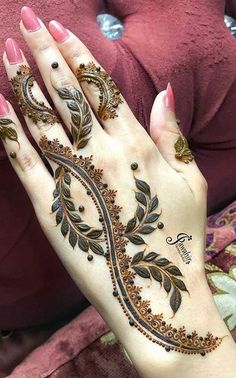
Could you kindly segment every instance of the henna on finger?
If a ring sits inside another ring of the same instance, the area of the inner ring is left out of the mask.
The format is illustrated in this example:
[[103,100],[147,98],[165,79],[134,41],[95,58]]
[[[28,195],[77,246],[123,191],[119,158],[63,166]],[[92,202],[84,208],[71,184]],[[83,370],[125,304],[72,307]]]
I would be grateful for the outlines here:
[[79,82],[85,82],[94,84],[98,87],[100,95],[99,96],[99,106],[97,111],[99,116],[102,120],[113,119],[118,116],[116,109],[123,101],[121,97],[120,91],[115,83],[105,70],[102,70],[100,66],[96,66],[93,62],[90,62],[86,65],[81,63],[77,70],[76,75]]
[[[49,141],[45,136],[40,139],[40,146],[46,158],[58,164],[59,167],[55,174],[56,188],[54,192],[54,200],[51,212],[56,214],[56,223],[60,227],[62,235],[66,236],[71,246],[87,253],[88,262],[96,263],[93,254],[97,254],[104,258],[110,273],[113,289],[113,295],[118,301],[131,326],[136,328],[152,342],[159,344],[168,352],[172,350],[187,354],[199,354],[203,356],[212,351],[221,344],[223,337],[215,337],[209,332],[203,337],[198,335],[196,331],[188,332],[183,325],[177,329],[171,324],[166,322],[162,313],[154,314],[151,305],[151,301],[142,297],[143,288],[135,283],[136,279],[154,279],[156,285],[163,284],[163,288],[170,297],[170,307],[175,315],[182,303],[182,293],[188,293],[183,276],[179,268],[161,254],[154,252],[146,252],[148,246],[145,240],[145,235],[155,232],[162,232],[156,223],[162,212],[155,212],[159,206],[158,196],[152,195],[150,185],[134,176],[136,188],[135,196],[137,203],[137,209],[134,216],[126,226],[120,221],[120,215],[122,208],[115,203],[116,191],[109,189],[107,184],[102,182],[103,171],[94,167],[92,157],[75,156],[69,147],[63,147],[58,140]],[[102,230],[96,231],[91,235],[92,230],[82,220],[71,200],[70,184],[72,177],[82,185],[92,200],[97,210],[99,219],[102,225]],[[129,243],[139,246],[144,244],[144,250],[136,253],[132,256],[129,252]],[[139,164],[133,163],[130,167],[137,169]],[[105,240],[98,240],[102,234]],[[90,242],[95,243],[92,249]],[[80,228],[83,223],[83,233]]]
[[65,101],[67,106],[70,111],[71,119],[71,130],[73,141],[75,145],[77,150],[82,148],[86,146],[89,141],[93,123],[90,109],[81,91],[76,88],[64,88],[57,90],[57,92],[61,99]]
[[53,110],[49,107],[42,101],[41,102],[36,99],[32,91],[34,85],[35,79],[33,75],[30,67],[24,65],[20,65],[17,71],[17,75],[11,79],[11,83],[19,106],[24,116],[28,116],[36,125],[40,122],[51,125],[57,123],[58,120]]
[[[9,126],[9,125],[13,124],[14,125],[16,124],[10,119],[6,118],[2,118],[1,120],[0,118],[0,139],[1,137],[4,141],[7,139],[14,141],[18,144],[18,145],[20,149],[20,145],[18,141],[18,137],[17,133],[15,129]],[[16,159],[17,156],[15,151],[11,151],[9,155],[12,159]]]
[[66,105],[70,112],[71,122],[71,132],[74,144],[77,150],[83,148],[88,144],[93,124],[91,112],[89,106],[80,90],[71,85],[66,86],[62,88],[58,88],[58,82],[66,79],[63,79],[63,73],[58,70],[59,66],[58,62],[54,61],[51,65],[53,70],[51,74],[51,83],[53,87],[57,92],[60,98],[65,101]]
[[[175,157],[177,159],[184,162],[186,164],[190,164],[188,163],[194,160],[194,156],[193,156],[191,151],[189,148],[188,142],[186,138],[183,136],[181,132],[174,146],[176,152]],[[180,122],[181,123],[179,119],[175,119],[179,127],[180,126]]]

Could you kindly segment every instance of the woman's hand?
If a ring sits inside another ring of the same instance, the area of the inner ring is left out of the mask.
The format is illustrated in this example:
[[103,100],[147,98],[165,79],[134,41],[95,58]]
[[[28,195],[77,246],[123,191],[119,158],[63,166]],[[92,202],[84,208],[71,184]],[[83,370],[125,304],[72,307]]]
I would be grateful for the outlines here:
[[[158,95],[151,116],[151,126],[152,140],[135,118],[115,84],[77,37],[54,21],[49,24],[50,34],[42,22],[37,19],[29,8],[24,7],[22,13],[21,31],[36,61],[49,94],[66,127],[66,132],[35,81],[25,58],[12,39],[7,41],[4,61],[7,73],[29,130],[51,167],[49,171],[27,138],[10,104],[6,104],[2,98],[0,126],[1,135],[12,164],[29,195],[42,228],[66,268],[87,297],[97,308],[120,338],[141,374],[151,377],[152,368],[145,366],[147,361],[153,361],[150,356],[158,355],[164,361],[168,358],[165,351],[173,350],[187,354],[205,355],[220,346],[219,350],[224,347],[223,337],[228,333],[216,312],[205,280],[203,258],[206,212],[206,183],[192,158],[191,153],[180,133],[173,110],[173,95],[170,87]],[[196,314],[203,310],[206,321]],[[214,324],[206,324],[210,317],[214,316]]]

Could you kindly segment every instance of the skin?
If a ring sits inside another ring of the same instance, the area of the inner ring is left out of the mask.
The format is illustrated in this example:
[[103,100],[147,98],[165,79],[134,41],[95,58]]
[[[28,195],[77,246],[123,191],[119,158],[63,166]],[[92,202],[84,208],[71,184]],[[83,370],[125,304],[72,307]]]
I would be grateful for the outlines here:
[[[20,147],[15,142],[7,140],[4,145],[8,154],[12,151],[16,152],[17,159],[11,159],[12,165],[30,197],[38,219],[44,232],[55,251],[75,282],[108,323],[123,344],[140,375],[144,377],[200,377],[210,376],[233,377],[236,359],[235,344],[217,311],[205,278],[203,255],[205,241],[207,184],[194,161],[189,164],[176,160],[174,145],[180,133],[174,113],[166,107],[166,91],[161,92],[156,98],[151,115],[151,139],[135,118],[125,101],[117,108],[118,118],[99,122],[95,116],[99,101],[97,87],[83,83],[81,88],[74,74],[80,63],[97,62],[88,50],[76,36],[71,33],[69,39],[57,45],[42,22],[40,30],[29,33],[21,22],[21,32],[33,55],[50,96],[64,123],[70,132],[70,112],[55,90],[64,87],[73,87],[82,90],[91,108],[93,120],[92,136],[87,146],[78,152],[71,143],[61,123],[50,125],[41,124],[35,125],[27,115],[25,121],[37,145],[44,134],[50,140],[57,138],[65,146],[69,146],[75,154],[86,156],[93,155],[93,164],[104,171],[103,180],[112,189],[117,190],[116,204],[122,206],[121,219],[125,225],[133,215],[136,208],[133,173],[129,167],[132,162],[138,162],[139,168],[135,175],[149,184],[153,195],[157,193],[162,211],[162,220],[165,225],[164,231],[148,234],[148,244],[180,268],[190,295],[184,293],[181,306],[174,318],[165,295],[153,284],[148,297],[151,301],[153,307],[164,314],[166,320],[176,327],[183,325],[191,332],[196,329],[197,333],[205,335],[209,331],[220,337],[224,337],[222,343],[215,351],[204,357],[204,364],[201,355],[187,356],[176,352],[166,353],[162,347],[152,343],[138,331],[128,325],[128,321],[118,302],[112,295],[112,285],[107,267],[103,259],[96,256],[92,263],[88,262],[85,254],[76,247],[72,249],[67,239],[62,236],[59,227],[55,227],[55,217],[51,211],[55,181],[47,170],[38,154],[29,142],[11,105],[9,117],[14,121]],[[192,254],[192,261],[190,265],[185,265],[177,254],[175,250],[166,244],[165,239],[170,235],[174,237],[182,231],[193,237],[188,246]],[[73,179],[73,198],[79,199],[79,204],[85,204],[84,219],[95,227],[99,225],[93,203],[89,201],[77,180]],[[5,54],[4,62],[9,79],[15,77],[19,64],[10,65]],[[35,84],[34,91],[35,97],[49,105],[39,87]],[[139,251],[138,247],[130,244],[128,250],[131,257]],[[51,70],[51,62],[59,62],[59,69]],[[138,277],[137,283],[147,288],[147,283]],[[56,171],[57,165],[50,162],[52,169]],[[26,60],[22,63],[29,65]],[[223,358],[227,354],[227,360]]]

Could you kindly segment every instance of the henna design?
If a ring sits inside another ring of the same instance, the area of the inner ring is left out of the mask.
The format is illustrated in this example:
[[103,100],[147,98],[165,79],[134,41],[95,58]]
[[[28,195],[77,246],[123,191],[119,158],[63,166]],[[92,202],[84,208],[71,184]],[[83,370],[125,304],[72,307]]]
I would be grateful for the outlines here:
[[57,63],[56,61],[51,64],[52,69],[57,69],[59,66],[58,61]]
[[179,308],[182,300],[180,291],[188,291],[183,281],[175,277],[182,276],[181,271],[167,259],[162,257],[158,259],[156,258],[160,255],[154,252],[150,252],[144,257],[144,251],[135,254],[131,262],[131,266],[136,273],[141,277],[146,278],[152,278],[157,281],[162,285],[168,295],[173,287],[172,294],[170,298],[170,305],[174,313],[175,314]]
[[[142,299],[142,287],[135,285],[135,278],[137,274],[132,267],[135,263],[126,251],[129,242],[125,234],[126,227],[120,222],[119,217],[122,208],[115,204],[115,200],[116,192],[109,189],[107,185],[102,182],[102,171],[93,167],[91,158],[73,155],[73,153],[69,147],[64,147],[60,145],[58,139],[50,142],[45,136],[40,139],[40,146],[48,159],[58,164],[63,170],[71,175],[81,183],[87,192],[89,191],[92,199],[96,207],[103,226],[103,230],[106,242],[106,252],[103,256],[106,260],[107,265],[110,273],[113,286],[113,295],[117,298],[124,313],[129,320],[129,324],[137,329],[151,341],[164,347],[166,351],[173,350],[187,354],[199,354],[204,355],[212,351],[220,345],[223,339],[213,336],[209,331],[204,338],[198,335],[196,331],[188,334],[184,326],[177,329],[165,321],[162,314],[154,314],[151,309],[149,300]],[[168,260],[168,265],[165,266],[165,274],[167,271],[167,267],[171,267],[171,277],[176,279],[176,276],[180,274],[178,268],[173,265]],[[162,257],[157,259],[158,255],[154,255],[150,253],[141,259],[150,259],[151,263],[160,261]],[[151,192],[145,195],[152,200],[148,204],[155,202],[155,209],[157,206],[157,196],[154,202],[151,198]],[[140,192],[147,191],[147,186],[142,184],[142,191],[138,183]],[[164,269],[162,272],[164,282]],[[168,288],[168,284],[164,285]]]
[[158,199],[156,195],[152,198],[151,197],[150,186],[145,182],[134,177],[136,186],[139,192],[135,192],[135,197],[138,204],[134,218],[130,219],[126,227],[125,232],[125,236],[134,244],[138,245],[145,244],[145,242],[142,237],[137,234],[143,234],[141,235],[150,234],[157,229],[150,225],[157,221],[161,214],[156,213],[152,212],[158,207]]
[[56,222],[57,226],[61,224],[61,232],[64,237],[68,236],[68,240],[73,249],[77,243],[79,247],[82,251],[87,252],[90,250],[96,254],[103,255],[104,253],[103,247],[97,243],[105,240],[99,237],[103,234],[103,230],[96,229],[92,229],[91,227],[84,223],[82,219],[76,211],[74,203],[72,202],[70,189],[71,179],[70,173],[66,172],[64,168],[60,167],[55,171],[56,188],[53,193],[54,199],[51,210],[52,210],[52,213],[56,213]]
[[175,148],[176,153],[175,155],[176,159],[180,160],[187,164],[192,161],[194,160],[194,158],[189,148],[187,139],[182,135],[180,135],[174,146]]
[[10,153],[10,157],[13,159],[17,158],[15,157],[17,156],[15,152],[11,151]]
[[117,86],[107,72],[101,69],[101,67],[97,66],[92,62],[90,62],[86,65],[81,63],[77,70],[76,75],[79,82],[87,81],[85,82],[94,84],[98,87],[100,94],[99,99],[100,101],[98,111],[99,116],[102,120],[113,119],[118,116],[116,109],[120,103],[124,103],[121,97],[120,92]]
[[17,133],[15,129],[11,127],[8,126],[12,124],[15,125],[15,123],[10,119],[6,118],[2,118],[1,120],[0,118],[0,136],[4,141],[7,139],[17,142],[19,145],[18,141],[18,137]]
[[32,88],[34,85],[35,78],[33,76],[31,68],[24,65],[20,65],[17,71],[17,75],[11,79],[11,83],[18,103],[24,116],[28,116],[36,124],[41,121],[46,124],[55,124],[58,120],[52,109],[46,106],[44,102],[39,102],[34,96],[32,92]]
[[70,111],[71,115],[71,129],[73,140],[75,144],[77,149],[82,148],[86,146],[90,138],[89,134],[90,134],[92,127],[92,118],[90,110],[88,105],[84,98],[83,94],[79,90],[75,88],[62,88],[57,91],[61,99],[65,100],[67,106]]

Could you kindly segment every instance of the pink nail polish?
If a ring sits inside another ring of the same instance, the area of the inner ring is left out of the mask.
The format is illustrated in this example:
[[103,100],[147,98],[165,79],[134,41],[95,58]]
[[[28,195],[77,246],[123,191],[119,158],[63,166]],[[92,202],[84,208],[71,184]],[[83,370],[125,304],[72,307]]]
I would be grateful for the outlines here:
[[170,83],[169,82],[167,86],[166,97],[166,107],[173,112],[175,112],[175,103],[173,91]]
[[10,113],[9,107],[3,95],[1,93],[0,96],[0,116],[5,116]]
[[49,22],[49,30],[54,39],[58,42],[63,42],[69,37],[69,33],[67,29],[65,29],[63,25],[58,22],[54,20]]
[[8,38],[5,43],[5,47],[7,56],[7,58],[10,64],[15,64],[23,62],[23,59],[21,51],[17,43],[14,39],[10,38]]
[[37,30],[41,28],[40,23],[38,19],[32,9],[28,7],[24,6],[21,11],[21,17],[24,25],[27,30],[28,31],[32,32]]

